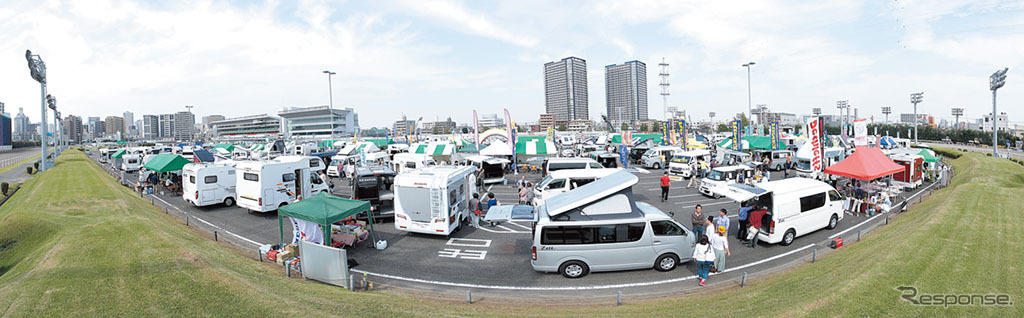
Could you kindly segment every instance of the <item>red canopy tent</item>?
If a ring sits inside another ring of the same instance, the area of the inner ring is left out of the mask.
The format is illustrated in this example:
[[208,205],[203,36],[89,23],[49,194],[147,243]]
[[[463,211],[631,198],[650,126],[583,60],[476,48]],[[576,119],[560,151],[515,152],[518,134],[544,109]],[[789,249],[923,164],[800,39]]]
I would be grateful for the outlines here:
[[824,172],[828,174],[852,178],[860,180],[868,181],[900,172],[905,168],[889,159],[879,148],[870,148],[862,146],[856,148],[855,152],[849,157],[833,165],[826,168]]

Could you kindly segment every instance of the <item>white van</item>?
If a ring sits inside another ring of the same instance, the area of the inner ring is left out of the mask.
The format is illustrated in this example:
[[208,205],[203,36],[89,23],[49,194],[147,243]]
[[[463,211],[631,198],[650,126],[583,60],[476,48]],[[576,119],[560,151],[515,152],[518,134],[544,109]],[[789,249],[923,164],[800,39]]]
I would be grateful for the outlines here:
[[327,182],[319,177],[318,172],[324,170],[324,165],[320,158],[308,156],[282,156],[272,160],[239,162],[236,166],[236,182],[237,202],[238,206],[252,211],[265,212],[277,210],[281,206],[292,203],[320,192],[330,192]]
[[542,164],[543,172],[545,176],[552,172],[560,170],[579,169],[605,169],[602,165],[595,160],[590,158],[549,158]]
[[533,203],[536,206],[542,205],[544,201],[559,194],[564,193],[621,170],[623,169],[581,169],[559,170],[550,173],[537,183],[533,190],[535,195]]
[[667,168],[664,161],[662,161],[662,156],[670,159],[677,152],[681,152],[683,148],[676,146],[657,146],[646,151],[641,158],[641,163],[644,168],[651,168],[656,169]]
[[436,163],[430,156],[425,154],[403,153],[396,153],[391,163],[392,169],[397,173],[402,173],[407,171],[436,165]]
[[638,181],[638,177],[628,172],[620,170],[615,173],[564,194],[551,198],[536,209],[533,237],[531,266],[537,272],[558,272],[568,278],[579,278],[591,272],[654,268],[660,271],[674,270],[681,262],[690,260],[695,243],[693,233],[650,204],[634,201],[632,188]]
[[235,195],[236,181],[234,162],[222,162],[218,163],[195,163],[187,164],[183,167],[182,186],[183,191],[182,196],[184,200],[196,206],[206,206],[223,203],[227,208],[235,204]]
[[122,157],[122,170],[129,172],[134,172],[139,170],[142,166],[142,156],[135,154],[127,154]]
[[843,217],[843,202],[845,198],[827,183],[807,178],[792,178],[762,183],[754,187],[736,184],[731,185],[724,195],[737,202],[757,203],[768,210],[762,219],[758,239],[767,243],[787,245],[792,244],[795,238],[823,228],[834,229]]
[[343,155],[339,154],[331,157],[330,166],[326,168],[326,175],[330,177],[342,177],[344,166],[349,165],[354,165],[358,160],[358,155]]
[[696,172],[691,170],[690,163],[695,163],[700,160],[705,161],[710,168],[711,158],[710,150],[690,150],[688,151],[676,152],[672,157],[669,164],[669,173],[671,177],[690,178]]
[[405,172],[398,175],[394,178],[394,202],[395,226],[396,230],[447,236],[459,229],[469,216],[469,201],[476,192],[475,184],[476,180],[475,174],[476,168],[472,166],[434,166]]
[[701,183],[698,188],[698,191],[703,194],[715,198],[720,198],[728,189],[728,185],[737,183],[738,176],[742,174],[744,178],[752,178],[754,174],[754,170],[750,167],[746,165],[733,165],[735,166],[719,167],[711,170],[706,178],[701,179]]

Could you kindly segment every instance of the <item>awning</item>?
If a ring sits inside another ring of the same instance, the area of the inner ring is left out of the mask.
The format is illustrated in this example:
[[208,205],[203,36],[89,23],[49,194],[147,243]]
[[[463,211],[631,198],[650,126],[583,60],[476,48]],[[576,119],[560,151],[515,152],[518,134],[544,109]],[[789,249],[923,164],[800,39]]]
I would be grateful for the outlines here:
[[507,143],[500,141],[494,141],[487,147],[480,151],[480,155],[493,156],[510,156],[514,154],[512,150]]
[[496,222],[521,221],[528,221],[537,222],[539,218],[532,206],[520,205],[497,205],[499,206],[490,207],[486,213],[483,221]]
[[426,151],[429,145],[425,144],[415,144],[413,145],[414,151],[413,149],[412,153],[419,154],[426,154]]
[[442,144],[435,144],[432,150],[431,155],[436,156],[449,155],[453,152],[452,151],[451,147],[447,147],[450,145]]
[[[370,202],[368,201],[346,199],[322,192],[294,203],[278,208],[280,236],[281,243],[284,243],[283,221],[283,217],[287,216],[315,223],[321,225],[324,232],[325,245],[330,245],[330,224],[358,214],[370,211]],[[370,222],[371,234],[373,234],[373,221]],[[375,243],[376,238],[372,239]]]
[[111,159],[117,159],[122,157],[126,154],[126,150],[124,149],[119,149],[119,150],[112,155],[111,154]]
[[183,166],[191,162],[180,155],[165,153],[160,153],[144,164],[144,168],[156,172],[165,172],[181,170]]
[[860,180],[868,181],[903,171],[903,166],[894,162],[889,158],[878,148],[870,148],[862,146],[856,148],[853,154],[840,162],[826,168],[824,172],[828,174],[852,178]]
[[520,141],[516,143],[515,153],[521,155],[542,155],[557,154],[557,149],[552,141],[535,140],[533,141]]
[[384,148],[388,145],[396,143],[394,142],[396,141],[389,139],[384,138],[380,138],[378,139],[368,139],[365,141],[372,143],[379,148],[383,149]]
[[940,158],[933,155],[927,150],[922,150],[917,154],[921,156],[922,156],[925,162],[937,162],[941,160]]
[[884,136],[879,140],[879,144],[882,146],[893,146],[897,145],[896,141],[891,137],[889,136]]
[[478,153],[479,151],[476,145],[472,144],[468,144],[461,147],[455,152],[460,153]]

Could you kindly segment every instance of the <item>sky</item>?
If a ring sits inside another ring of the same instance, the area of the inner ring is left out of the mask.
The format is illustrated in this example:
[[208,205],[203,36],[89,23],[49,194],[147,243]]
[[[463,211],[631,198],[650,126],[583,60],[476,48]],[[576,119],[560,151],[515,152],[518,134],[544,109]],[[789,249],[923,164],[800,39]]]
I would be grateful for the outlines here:
[[5,0],[0,10],[0,99],[12,115],[22,106],[32,121],[39,121],[40,86],[30,78],[24,54],[26,49],[41,55],[48,68],[48,89],[57,99],[62,114],[104,117],[130,111],[136,115],[170,113],[192,105],[197,117],[214,114],[231,117],[278,112],[281,108],[328,105],[330,88],[324,69],[338,73],[332,78],[334,107],[354,107],[363,128],[389,126],[404,114],[411,119],[472,121],[472,109],[481,114],[500,113],[507,108],[516,122],[535,122],[544,111],[543,64],[573,55],[587,60],[590,115],[596,121],[605,111],[604,66],[637,59],[647,64],[650,118],[664,118],[658,64],[663,58],[670,66],[668,106],[687,111],[692,120],[703,120],[716,111],[716,121],[748,110],[746,62],[756,62],[750,70],[750,100],[773,111],[807,114],[816,106],[826,114],[837,114],[836,101],[847,100],[865,118],[882,121],[881,106],[892,106],[891,120],[913,110],[910,93],[925,92],[917,110],[952,120],[950,108],[963,106],[966,119],[991,113],[992,99],[987,76],[1008,66],[1006,86],[998,91],[999,111],[1008,113],[1012,122],[1024,122],[1024,2],[977,0],[867,1],[530,1],[314,1],[73,1]]

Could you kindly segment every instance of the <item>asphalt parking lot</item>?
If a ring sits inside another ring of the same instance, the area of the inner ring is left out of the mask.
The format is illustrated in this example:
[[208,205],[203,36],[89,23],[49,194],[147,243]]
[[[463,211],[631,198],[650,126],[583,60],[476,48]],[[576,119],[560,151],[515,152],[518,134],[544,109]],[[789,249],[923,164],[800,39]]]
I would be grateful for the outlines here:
[[[616,272],[594,273],[579,279],[567,279],[556,273],[541,273],[533,271],[530,265],[531,228],[529,222],[506,222],[494,227],[471,228],[467,227],[449,237],[434,236],[397,231],[391,222],[375,224],[379,238],[388,241],[388,248],[382,251],[371,248],[367,241],[349,249],[349,257],[360,263],[352,271],[367,274],[376,283],[428,291],[459,293],[472,289],[477,294],[510,297],[590,297],[623,291],[632,294],[647,294],[696,289],[696,265],[692,262],[669,272],[660,272],[652,269]],[[649,203],[664,211],[675,212],[674,220],[688,228],[695,205],[702,204],[705,215],[716,215],[720,209],[726,209],[733,222],[730,231],[731,256],[727,257],[727,271],[713,276],[708,282],[712,284],[737,278],[744,272],[756,272],[777,267],[809,255],[815,243],[820,250],[834,235],[855,236],[858,229],[882,222],[884,218],[846,215],[833,230],[824,229],[800,237],[790,246],[761,244],[755,249],[744,247],[735,239],[738,204],[728,199],[713,199],[685,187],[685,180],[673,182],[668,202],[660,202],[659,171],[637,172],[640,181],[633,189],[637,200]],[[250,213],[243,208],[222,206],[194,207],[177,195],[156,193],[153,198],[214,225],[233,235],[240,237],[254,249],[260,244],[279,243],[279,231],[276,213]],[[502,204],[518,202],[518,197],[510,175],[508,185],[498,184],[488,187]],[[334,179],[336,196],[349,197],[351,191],[346,180]],[[291,231],[290,222],[284,222],[285,239],[289,239]],[[126,178],[132,183],[137,183],[137,174],[129,173]],[[772,181],[783,178],[782,172],[772,172]],[[538,181],[540,174],[526,174],[529,180]],[[97,153],[92,153],[93,160],[98,160]],[[924,184],[918,191],[930,185]]]

